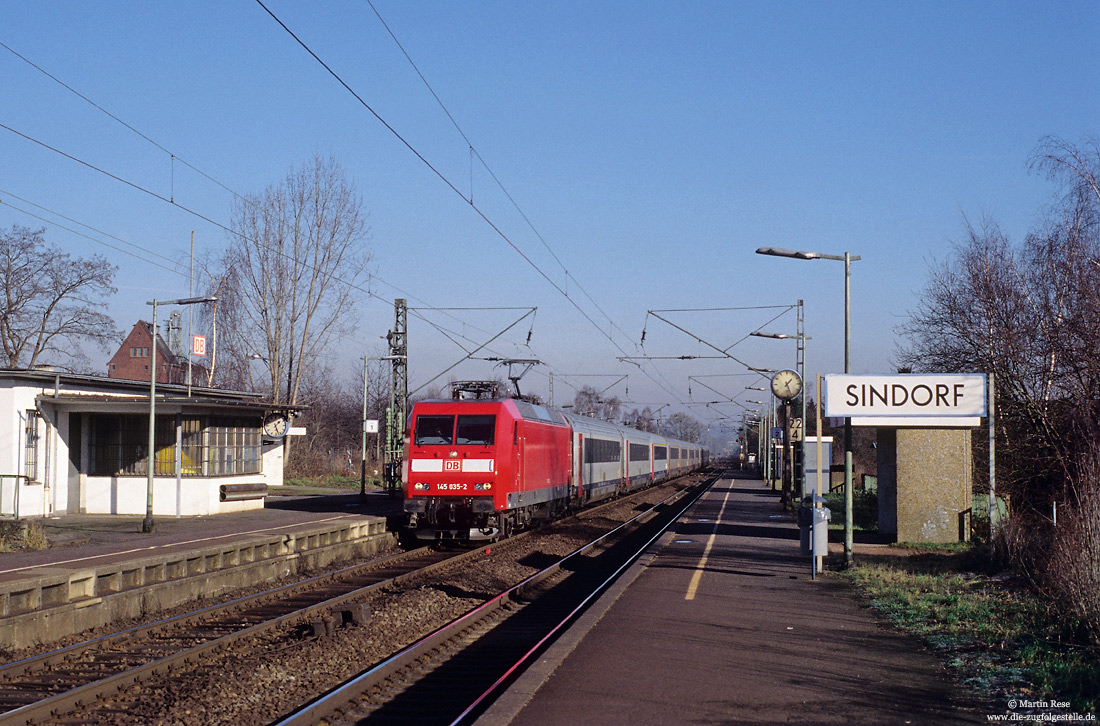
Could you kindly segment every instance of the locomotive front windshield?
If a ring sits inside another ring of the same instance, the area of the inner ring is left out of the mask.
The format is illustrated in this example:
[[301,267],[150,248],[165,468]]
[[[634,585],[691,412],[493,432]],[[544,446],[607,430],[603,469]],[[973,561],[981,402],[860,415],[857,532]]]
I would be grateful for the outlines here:
[[496,415],[457,415],[457,430],[456,426],[456,415],[422,415],[417,418],[415,433],[415,444],[419,446],[430,445],[474,445],[489,446],[494,444],[496,419]]
[[455,416],[451,415],[422,415],[417,418],[415,433],[415,445],[452,445],[453,440]]
[[490,446],[494,444],[496,419],[496,415],[459,415],[457,419],[457,431],[455,439],[455,443],[459,445],[475,445]]

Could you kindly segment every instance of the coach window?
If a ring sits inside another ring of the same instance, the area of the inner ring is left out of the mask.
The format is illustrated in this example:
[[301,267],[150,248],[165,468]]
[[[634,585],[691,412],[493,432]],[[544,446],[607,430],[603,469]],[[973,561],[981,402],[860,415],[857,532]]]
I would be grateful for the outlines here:
[[584,463],[588,464],[620,462],[621,457],[621,446],[620,442],[589,438],[584,441]]
[[454,429],[454,416],[448,415],[422,415],[417,418],[415,434],[415,445],[452,445]]
[[476,445],[489,446],[494,444],[496,415],[459,415],[457,419],[457,428],[455,441],[456,445]]

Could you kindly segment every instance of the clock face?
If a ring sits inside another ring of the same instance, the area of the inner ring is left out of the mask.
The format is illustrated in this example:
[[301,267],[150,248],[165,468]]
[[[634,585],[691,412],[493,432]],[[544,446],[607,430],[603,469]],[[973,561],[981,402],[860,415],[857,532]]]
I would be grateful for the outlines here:
[[285,415],[278,413],[271,413],[266,416],[263,425],[263,433],[270,438],[280,438],[286,435],[288,428],[288,421]]
[[775,396],[784,400],[789,400],[794,398],[801,392],[802,386],[802,382],[797,372],[789,369],[785,369],[776,373],[771,380],[771,389]]

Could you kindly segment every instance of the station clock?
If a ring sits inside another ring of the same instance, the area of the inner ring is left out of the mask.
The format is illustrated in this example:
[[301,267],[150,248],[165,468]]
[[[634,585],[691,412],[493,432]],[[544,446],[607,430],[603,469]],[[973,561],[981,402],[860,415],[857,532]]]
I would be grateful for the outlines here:
[[802,381],[799,375],[796,371],[789,369],[784,369],[775,373],[771,380],[771,390],[776,397],[782,400],[790,400],[798,396],[802,389]]

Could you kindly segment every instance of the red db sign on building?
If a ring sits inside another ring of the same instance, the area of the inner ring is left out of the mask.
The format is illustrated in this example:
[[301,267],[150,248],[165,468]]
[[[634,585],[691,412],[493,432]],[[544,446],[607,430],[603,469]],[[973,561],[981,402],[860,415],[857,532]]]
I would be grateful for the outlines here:
[[203,336],[199,336],[193,336],[192,345],[192,354],[201,357],[205,356],[206,352],[206,338]]

